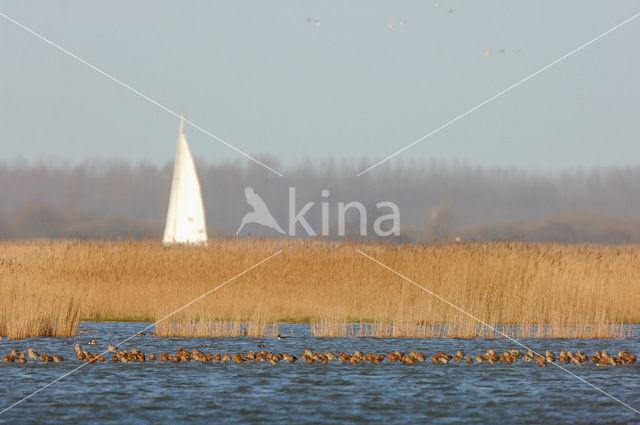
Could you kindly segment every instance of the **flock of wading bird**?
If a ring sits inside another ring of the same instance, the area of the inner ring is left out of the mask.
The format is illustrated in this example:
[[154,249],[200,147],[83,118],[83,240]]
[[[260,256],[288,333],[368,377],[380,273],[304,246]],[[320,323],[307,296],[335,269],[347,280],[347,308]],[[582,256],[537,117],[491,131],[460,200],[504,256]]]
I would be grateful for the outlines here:
[[[76,343],[75,348],[77,360],[102,364],[105,360],[104,354],[108,353],[114,363],[158,361],[175,363],[197,361],[203,363],[220,362],[224,363],[233,362],[238,364],[250,361],[275,365],[280,361],[296,362],[297,357],[284,352],[278,353],[267,351],[240,353],[206,354],[196,348],[190,352],[180,347],[175,354],[164,353],[157,355],[151,353],[147,356],[141,351],[137,349],[118,351],[116,346],[109,344],[107,351],[101,354],[91,353]],[[500,355],[490,348],[483,354],[478,354],[475,358],[475,363],[515,363],[522,359],[526,362],[537,362],[539,366],[544,367],[550,362],[571,363],[581,365],[590,361],[597,366],[617,366],[636,363],[636,355],[626,351],[620,351],[617,356],[612,356],[606,351],[597,351],[590,358],[579,350],[575,352],[560,350],[558,357],[551,351],[546,350],[544,357],[530,350],[523,354],[519,349],[506,350]],[[366,354],[357,349],[352,355],[341,351],[338,355],[329,351],[323,352],[316,352],[306,349],[301,356],[301,360],[309,364],[319,363],[325,365],[331,361],[353,364],[364,362],[379,364],[387,359],[391,362],[398,362],[409,365],[426,361],[427,357],[424,353],[412,351],[406,354],[397,350],[385,355],[372,353]],[[22,364],[27,363],[27,357],[42,362],[62,362],[63,358],[56,354],[49,356],[46,352],[41,356],[30,347],[26,353],[13,350],[3,358],[3,363],[13,363],[17,361]],[[455,362],[474,363],[474,359],[465,355],[463,351],[459,350],[452,356],[441,351],[430,358],[434,364],[447,364],[451,359]],[[203,343],[200,348],[207,347]]]

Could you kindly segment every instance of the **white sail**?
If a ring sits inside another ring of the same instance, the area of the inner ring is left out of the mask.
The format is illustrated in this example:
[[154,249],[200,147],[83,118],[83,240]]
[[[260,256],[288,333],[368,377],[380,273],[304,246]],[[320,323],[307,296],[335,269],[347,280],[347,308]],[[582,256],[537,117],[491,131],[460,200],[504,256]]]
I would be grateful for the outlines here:
[[180,127],[169,204],[163,241],[165,245],[174,244],[207,245],[207,232],[200,186],[192,156],[184,132],[184,118],[181,119]]

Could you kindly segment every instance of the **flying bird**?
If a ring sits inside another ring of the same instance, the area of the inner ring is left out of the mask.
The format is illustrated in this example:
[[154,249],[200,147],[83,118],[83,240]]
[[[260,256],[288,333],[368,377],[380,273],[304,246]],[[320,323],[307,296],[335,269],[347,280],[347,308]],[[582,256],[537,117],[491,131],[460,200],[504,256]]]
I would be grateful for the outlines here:
[[277,231],[282,234],[285,233],[275,220],[262,198],[249,186],[244,189],[246,199],[249,205],[252,206],[254,211],[247,213],[243,218],[240,226],[236,234],[237,236],[245,225],[245,224],[254,223],[260,224]]

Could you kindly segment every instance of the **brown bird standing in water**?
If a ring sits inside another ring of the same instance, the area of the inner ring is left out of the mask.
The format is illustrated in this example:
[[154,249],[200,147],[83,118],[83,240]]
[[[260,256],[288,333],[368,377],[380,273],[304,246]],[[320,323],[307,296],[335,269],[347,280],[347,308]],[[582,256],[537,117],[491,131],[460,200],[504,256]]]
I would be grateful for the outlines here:
[[538,355],[537,354],[536,359],[540,367],[546,367],[547,363],[547,361],[545,357]]
[[533,351],[529,349],[525,355],[524,356],[525,361],[527,362],[531,362],[535,357],[535,355]]
[[40,355],[31,348],[29,348],[28,351],[28,355],[30,359],[37,360],[39,356]]
[[554,362],[556,361],[556,357],[555,357],[554,353],[548,350],[545,351],[546,360],[549,362]]

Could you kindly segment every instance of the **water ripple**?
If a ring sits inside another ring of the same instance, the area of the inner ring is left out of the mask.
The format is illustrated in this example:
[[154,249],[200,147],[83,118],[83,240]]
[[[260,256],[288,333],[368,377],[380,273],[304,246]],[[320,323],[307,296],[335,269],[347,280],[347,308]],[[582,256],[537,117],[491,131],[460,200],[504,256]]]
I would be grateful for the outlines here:
[[[161,423],[176,422],[199,423],[295,422],[310,423],[395,423],[418,422],[441,423],[640,423],[640,416],[553,366],[542,368],[521,361],[516,364],[462,364],[434,365],[429,361],[411,366],[395,363],[349,365],[333,362],[328,365],[282,362],[275,366],[260,364],[140,363],[114,364],[109,360],[102,364],[88,365],[1,416],[0,423],[87,422],[120,423],[124,422]],[[353,352],[356,348],[366,352],[387,353],[396,349],[422,351],[430,356],[440,351],[452,353],[459,348],[471,356],[491,348],[499,351],[516,347],[512,342],[500,339],[485,340],[471,339],[389,339],[355,338],[345,339],[311,338],[306,327],[287,324],[280,329],[293,337],[282,340],[239,338],[164,339],[149,336],[134,338],[125,347],[129,349],[136,347],[147,353],[175,352],[178,347],[197,348],[207,352],[247,352],[264,343],[266,350],[277,352],[287,351],[297,356],[307,347],[315,351]],[[61,354],[66,360],[60,364],[30,362],[25,365],[0,365],[0,399],[4,408],[78,366],[73,347],[76,341],[91,351],[105,350],[108,343],[116,343],[146,325],[131,323],[84,323],[92,332],[73,338],[34,338],[23,341],[0,340],[0,352],[6,353],[12,348],[25,352],[27,348]],[[565,367],[597,386],[638,408],[640,396],[640,365],[598,368],[591,364],[580,367],[570,364]],[[596,340],[532,340],[522,340],[536,350],[578,349],[589,353],[605,349],[615,353],[623,349],[637,353],[638,339]],[[86,345],[91,338],[99,343],[94,346]]]

